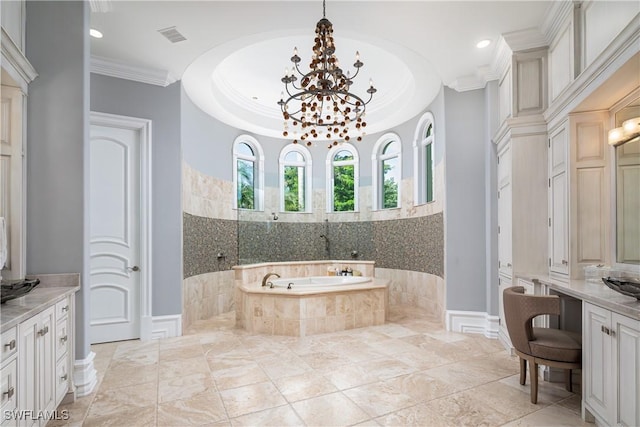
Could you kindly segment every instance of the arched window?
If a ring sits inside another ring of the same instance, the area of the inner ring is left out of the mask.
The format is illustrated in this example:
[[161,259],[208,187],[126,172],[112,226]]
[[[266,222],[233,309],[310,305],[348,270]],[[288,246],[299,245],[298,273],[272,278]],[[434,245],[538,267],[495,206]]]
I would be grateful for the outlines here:
[[434,119],[432,113],[425,113],[421,118],[416,129],[414,144],[414,199],[416,205],[435,201],[434,194],[434,150],[435,146],[434,129]]
[[312,206],[312,159],[309,150],[301,145],[292,144],[287,146],[282,150],[279,160],[280,190],[280,210],[283,212],[311,212]]
[[233,150],[233,173],[234,187],[236,190],[236,196],[234,199],[234,208],[238,209],[257,210],[263,210],[263,191],[264,175],[263,171],[264,159],[263,151],[256,139],[247,135],[241,135],[234,141]]
[[402,178],[401,168],[402,164],[401,159],[401,141],[397,134],[390,133],[384,135],[377,141],[373,151],[372,159],[372,163],[374,194],[374,207],[377,209],[383,209],[396,208],[400,207],[401,180]]
[[358,211],[359,170],[359,160],[357,151],[353,145],[347,143],[343,143],[335,146],[329,151],[326,162],[327,168],[327,212]]

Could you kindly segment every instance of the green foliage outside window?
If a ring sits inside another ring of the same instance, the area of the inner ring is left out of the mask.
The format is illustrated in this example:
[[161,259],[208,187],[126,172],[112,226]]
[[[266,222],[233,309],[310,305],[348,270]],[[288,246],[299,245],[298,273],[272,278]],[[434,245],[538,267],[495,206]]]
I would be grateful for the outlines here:
[[355,170],[353,165],[345,165],[343,166],[335,166],[334,169],[334,211],[355,211]]
[[284,210],[288,212],[299,212],[305,210],[304,201],[304,167],[294,166],[284,166]]
[[383,208],[394,208],[398,207],[398,184],[395,180],[394,173],[395,164],[397,161],[397,157],[383,162],[383,175],[384,179],[383,184]]
[[254,163],[246,160],[238,160],[237,163],[237,202],[238,208],[245,209],[255,209],[255,193],[254,170]]
[[426,184],[425,182],[426,190],[426,202],[431,202],[434,200],[433,189],[433,144],[430,144],[425,147],[426,156],[425,163],[425,174]]

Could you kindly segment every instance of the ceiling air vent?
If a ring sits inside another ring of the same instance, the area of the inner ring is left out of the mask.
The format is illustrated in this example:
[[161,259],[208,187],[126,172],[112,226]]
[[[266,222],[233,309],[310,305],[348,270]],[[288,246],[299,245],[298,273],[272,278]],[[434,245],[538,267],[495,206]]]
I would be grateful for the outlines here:
[[186,37],[185,37],[177,30],[175,26],[171,26],[173,27],[169,27],[162,29],[156,30],[172,43],[177,43],[186,40]]

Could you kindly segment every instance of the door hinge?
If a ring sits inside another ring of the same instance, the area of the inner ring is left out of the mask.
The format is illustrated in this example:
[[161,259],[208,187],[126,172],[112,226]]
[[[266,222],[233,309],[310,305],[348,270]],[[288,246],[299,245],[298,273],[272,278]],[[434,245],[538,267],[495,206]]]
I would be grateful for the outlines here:
[[500,317],[498,321],[499,325],[501,325],[501,319]]
[[548,184],[549,188],[551,188],[551,180],[549,177]]
[[551,218],[548,218],[548,224],[550,228],[551,226]]
[[497,162],[499,165],[500,161],[500,157],[497,158]]
[[548,146],[550,149],[551,143],[551,139],[548,139]]
[[501,230],[500,226],[498,226],[498,234],[500,234],[500,230]]
[[551,266],[551,258],[548,259],[549,267]]
[[500,197],[500,191],[498,191],[497,196],[499,200]]

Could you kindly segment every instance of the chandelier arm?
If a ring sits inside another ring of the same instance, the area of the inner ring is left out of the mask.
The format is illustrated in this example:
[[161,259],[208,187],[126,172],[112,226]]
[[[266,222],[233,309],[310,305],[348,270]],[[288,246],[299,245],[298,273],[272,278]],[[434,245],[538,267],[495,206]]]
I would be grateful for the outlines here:
[[354,79],[358,76],[359,72],[362,67],[357,67],[355,68],[355,72],[354,74],[350,76],[350,80]]

